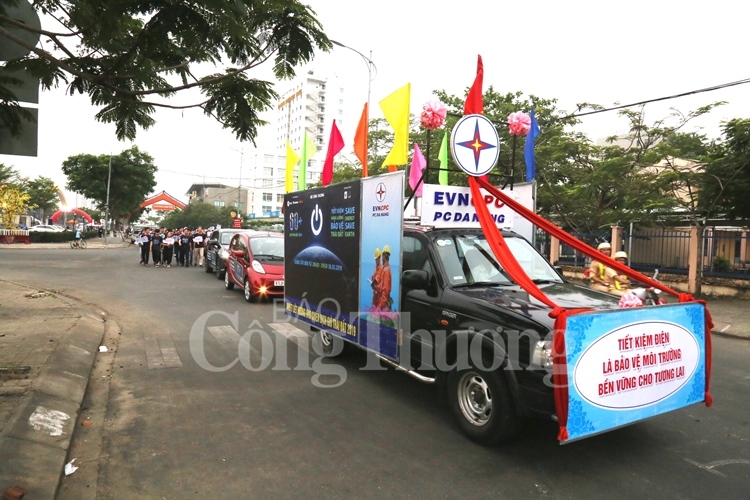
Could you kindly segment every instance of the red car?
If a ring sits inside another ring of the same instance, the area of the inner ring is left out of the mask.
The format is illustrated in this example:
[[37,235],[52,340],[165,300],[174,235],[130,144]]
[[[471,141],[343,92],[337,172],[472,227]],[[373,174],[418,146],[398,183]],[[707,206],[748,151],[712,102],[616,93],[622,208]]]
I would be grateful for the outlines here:
[[282,297],[284,293],[284,235],[274,233],[252,232],[254,233],[238,233],[234,235],[229,243],[229,254],[224,275],[224,287],[228,290],[233,289],[235,284],[244,288],[246,301],[253,302],[259,298],[272,297]]

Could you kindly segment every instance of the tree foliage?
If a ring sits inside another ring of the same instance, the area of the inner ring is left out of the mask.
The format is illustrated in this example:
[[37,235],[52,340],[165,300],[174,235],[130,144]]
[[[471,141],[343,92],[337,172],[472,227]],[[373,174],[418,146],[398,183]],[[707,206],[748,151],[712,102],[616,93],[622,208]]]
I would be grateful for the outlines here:
[[134,146],[115,156],[82,154],[70,157],[63,162],[62,171],[68,177],[67,188],[80,194],[94,201],[99,209],[105,210],[110,160],[111,162],[111,175],[109,199],[109,213],[115,221],[125,217],[135,217],[143,211],[138,207],[152,191],[156,184],[155,177],[156,167],[151,156]]
[[716,211],[723,212],[729,217],[750,218],[750,158],[750,119],[742,119],[738,118],[730,120],[723,125],[722,130],[724,140],[713,146],[707,155],[707,160],[699,194],[701,208],[706,211],[708,207],[716,206]]
[[[235,0],[187,0],[167,2],[152,0],[36,0],[34,6],[38,13],[59,21],[59,27],[40,30],[41,47],[32,47],[6,29],[10,24],[22,30],[26,26],[6,17],[7,2],[0,3],[0,35],[31,49],[30,55],[5,65],[10,70],[23,70],[39,78],[43,89],[66,85],[68,94],[88,94],[93,105],[101,108],[96,117],[98,121],[115,124],[118,138],[134,140],[138,128],[147,129],[154,124],[152,115],[157,107],[176,108],[198,107],[233,131],[240,140],[254,140],[258,127],[265,123],[259,116],[277,96],[270,82],[250,77],[247,73],[270,60],[276,78],[293,78],[295,66],[312,60],[316,47],[326,51],[332,46],[313,10],[296,0]],[[8,99],[7,79],[0,82],[1,105],[0,116],[20,114],[14,99]],[[191,89],[199,91],[201,96],[189,92],[195,102],[183,105],[169,105],[169,98]]]
[[53,213],[59,207],[59,199],[57,193],[57,188],[53,180],[46,177],[40,176],[25,183],[26,191],[29,195],[29,206],[35,209],[39,209],[45,214]]
[[29,197],[20,187],[11,183],[0,184],[0,223],[6,227],[13,228],[17,227],[15,220],[16,217],[22,214],[27,210]]
[[184,210],[176,209],[170,212],[160,221],[159,225],[163,227],[174,228],[180,228],[187,227],[193,229],[199,227],[207,228],[219,224],[223,227],[232,227],[233,219],[232,215],[233,207],[217,207],[208,203],[196,202],[188,205]]

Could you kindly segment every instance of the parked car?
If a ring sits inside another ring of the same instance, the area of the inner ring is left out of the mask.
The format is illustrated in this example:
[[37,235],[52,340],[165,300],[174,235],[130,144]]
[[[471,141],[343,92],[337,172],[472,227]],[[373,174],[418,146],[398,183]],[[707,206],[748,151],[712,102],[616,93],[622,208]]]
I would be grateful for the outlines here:
[[205,247],[204,264],[204,269],[206,273],[215,273],[217,279],[224,279],[226,263],[228,256],[228,250],[231,239],[235,234],[242,233],[254,233],[254,230],[226,228],[221,228],[213,232]]
[[242,232],[234,235],[230,241],[224,279],[226,289],[231,290],[236,285],[243,287],[245,299],[250,303],[260,298],[282,297],[284,292],[284,240],[282,235],[277,233],[256,232],[246,233]]
[[30,228],[29,227],[29,231],[50,232],[62,232],[66,230],[65,228],[59,226],[51,225],[37,225]]

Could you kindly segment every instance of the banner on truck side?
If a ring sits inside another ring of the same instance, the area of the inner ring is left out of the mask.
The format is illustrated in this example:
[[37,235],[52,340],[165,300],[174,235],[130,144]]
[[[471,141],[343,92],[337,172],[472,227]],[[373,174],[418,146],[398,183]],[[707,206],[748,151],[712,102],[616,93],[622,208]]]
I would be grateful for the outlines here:
[[399,319],[398,314],[400,291],[401,259],[401,242],[403,231],[403,208],[404,178],[403,171],[362,179],[362,190],[360,287],[359,295],[361,316],[358,341],[361,345],[378,352],[394,360],[398,360],[398,331]]
[[569,404],[567,426],[569,441],[586,437],[703,401],[705,397],[706,376],[705,309],[701,303],[680,304],[573,315],[568,318],[565,339],[567,365]]
[[[458,186],[447,186],[431,184],[425,184],[423,190],[420,223],[424,225],[439,227],[480,227],[476,211],[472,205],[470,188]],[[529,241],[533,241],[534,228],[533,224],[513,211],[483,189],[484,201],[487,205],[489,211],[499,228],[511,230],[524,237]],[[506,189],[502,191],[530,210],[535,211],[535,183],[525,183],[515,184],[513,190]]]
[[355,341],[358,337],[356,316],[352,317],[350,312],[358,310],[359,304],[360,194],[361,180],[286,194],[284,199],[285,243],[285,305],[286,313],[317,327]]

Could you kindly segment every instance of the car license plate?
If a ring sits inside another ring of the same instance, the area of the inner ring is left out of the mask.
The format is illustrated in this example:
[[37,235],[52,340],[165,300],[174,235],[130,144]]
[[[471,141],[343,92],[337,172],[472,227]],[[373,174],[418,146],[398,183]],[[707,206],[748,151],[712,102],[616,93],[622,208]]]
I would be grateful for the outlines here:
[[284,280],[275,280],[274,282],[274,286],[284,286]]

